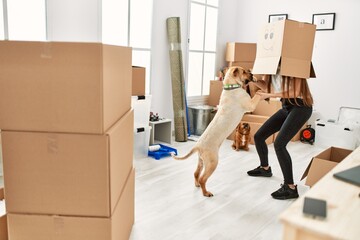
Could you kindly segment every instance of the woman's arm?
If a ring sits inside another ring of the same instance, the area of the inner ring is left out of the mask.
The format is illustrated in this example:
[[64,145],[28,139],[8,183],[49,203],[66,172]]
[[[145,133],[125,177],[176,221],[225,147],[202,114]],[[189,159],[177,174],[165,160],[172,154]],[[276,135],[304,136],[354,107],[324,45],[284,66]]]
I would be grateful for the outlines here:
[[263,91],[258,91],[257,94],[261,95],[261,99],[274,98],[284,98],[282,97],[288,98],[286,97],[292,98],[296,98],[300,96],[301,90],[301,81],[306,81],[306,79],[296,78],[291,78],[293,79],[289,79],[288,85],[289,83],[289,88],[277,93],[268,93]]

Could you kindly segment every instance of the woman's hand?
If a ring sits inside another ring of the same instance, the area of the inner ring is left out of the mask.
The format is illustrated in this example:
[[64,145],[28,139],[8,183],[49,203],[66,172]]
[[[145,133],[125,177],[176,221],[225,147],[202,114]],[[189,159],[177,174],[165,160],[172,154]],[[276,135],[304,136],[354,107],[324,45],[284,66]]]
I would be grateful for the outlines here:
[[271,97],[273,97],[273,94],[264,92],[260,90],[261,91],[258,91],[255,93],[261,97],[261,100],[268,99]]

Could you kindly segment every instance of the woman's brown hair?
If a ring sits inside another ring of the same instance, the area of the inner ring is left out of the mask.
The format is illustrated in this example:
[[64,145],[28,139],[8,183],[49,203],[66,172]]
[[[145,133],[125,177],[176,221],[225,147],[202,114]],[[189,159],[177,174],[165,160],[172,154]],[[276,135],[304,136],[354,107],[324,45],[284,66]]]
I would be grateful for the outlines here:
[[[296,99],[296,97],[302,97],[302,98],[304,105],[309,107],[313,105],[313,99],[306,79],[300,78],[290,77],[286,76],[282,76],[282,90],[284,94],[283,98],[287,98],[291,104],[300,106]],[[270,92],[271,90],[271,83],[272,79],[269,75],[269,79],[267,87],[267,91]],[[292,96],[296,96],[294,97],[290,97],[290,91],[292,91]],[[289,99],[294,99],[294,103]],[[299,89],[296,88],[301,88]]]

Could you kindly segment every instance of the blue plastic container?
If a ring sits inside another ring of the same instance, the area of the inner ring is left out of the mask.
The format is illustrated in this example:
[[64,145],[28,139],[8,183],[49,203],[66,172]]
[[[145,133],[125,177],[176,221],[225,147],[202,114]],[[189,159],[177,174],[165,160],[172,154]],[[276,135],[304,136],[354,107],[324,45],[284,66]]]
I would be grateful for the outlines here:
[[162,144],[154,144],[156,145],[160,145],[160,149],[156,151],[148,151],[148,156],[155,158],[157,160],[162,159],[160,158],[171,156],[171,152],[174,152],[176,156],[177,154],[177,150],[174,148],[169,147]]

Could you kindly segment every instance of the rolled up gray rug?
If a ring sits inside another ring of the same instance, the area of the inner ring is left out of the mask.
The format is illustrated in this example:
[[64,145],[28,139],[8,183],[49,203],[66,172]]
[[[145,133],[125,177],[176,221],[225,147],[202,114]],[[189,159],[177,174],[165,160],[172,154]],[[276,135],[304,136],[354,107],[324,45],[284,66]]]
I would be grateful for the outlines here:
[[185,97],[186,99],[185,91],[185,87],[183,69],[182,55],[181,46],[181,38],[180,17],[172,17],[167,19],[167,31],[169,46],[171,75],[172,85],[173,106],[174,116],[175,141],[182,142],[187,141],[187,125],[186,110]]

